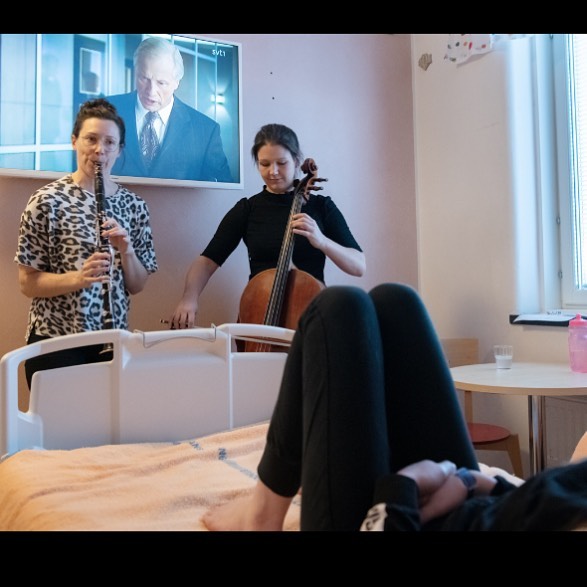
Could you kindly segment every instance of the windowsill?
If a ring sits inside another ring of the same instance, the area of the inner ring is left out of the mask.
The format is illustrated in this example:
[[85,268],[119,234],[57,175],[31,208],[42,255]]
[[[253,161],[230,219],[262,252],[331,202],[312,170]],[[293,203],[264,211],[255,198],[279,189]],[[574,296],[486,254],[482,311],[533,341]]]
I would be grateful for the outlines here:
[[[528,314],[509,314],[509,321],[511,325],[532,325],[545,326],[568,327],[569,321],[575,317],[579,312],[559,311],[555,312]],[[587,318],[587,315],[582,315],[583,318]]]

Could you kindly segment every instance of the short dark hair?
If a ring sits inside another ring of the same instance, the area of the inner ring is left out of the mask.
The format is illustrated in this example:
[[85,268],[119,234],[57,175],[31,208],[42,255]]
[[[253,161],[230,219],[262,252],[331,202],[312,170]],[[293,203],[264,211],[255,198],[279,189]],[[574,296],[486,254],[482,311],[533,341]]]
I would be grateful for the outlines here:
[[262,126],[255,136],[254,143],[251,152],[254,162],[258,164],[258,153],[261,148],[266,145],[279,145],[285,148],[289,151],[297,165],[301,165],[303,161],[303,156],[296,133],[288,127],[282,124],[273,123]]
[[120,139],[120,148],[124,147],[125,143],[125,123],[118,113],[115,107],[107,100],[102,98],[86,101],[81,105],[76,118],[72,132],[73,136],[78,137],[84,122],[88,119],[95,118],[105,120],[110,120],[116,123],[119,129]]

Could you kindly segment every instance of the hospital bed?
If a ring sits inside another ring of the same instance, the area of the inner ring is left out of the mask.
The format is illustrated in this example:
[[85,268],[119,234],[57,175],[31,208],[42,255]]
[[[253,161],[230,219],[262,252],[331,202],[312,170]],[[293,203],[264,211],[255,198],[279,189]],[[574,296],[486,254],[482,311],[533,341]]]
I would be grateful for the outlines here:
[[[6,354],[0,361],[0,457],[27,448],[64,449],[98,445],[181,440],[259,422],[269,418],[277,394],[292,330],[256,324],[225,324],[217,327],[145,332],[116,330],[83,333],[60,337],[22,347]],[[29,409],[25,414],[18,410],[18,366],[24,360],[54,351],[94,344],[113,346],[112,361],[35,372],[32,382]],[[235,352],[235,341],[239,339],[270,340],[283,346],[284,352]]]
[[[199,517],[208,505],[253,487],[257,464],[264,444],[267,425],[278,393],[292,330],[256,324],[226,324],[216,327],[144,332],[115,330],[75,334],[38,342],[7,353],[0,362],[0,530],[95,529],[203,529]],[[111,361],[39,371],[33,377],[28,411],[18,409],[18,365],[30,358],[64,349],[96,344],[112,346],[113,353]],[[236,340],[271,341],[273,352],[236,352]]]
[[[29,345],[7,353],[0,361],[0,531],[95,530],[206,530],[200,517],[210,507],[251,491],[256,481],[256,468],[264,447],[268,424],[278,392],[289,345],[293,337],[293,330],[253,324],[226,324],[216,327],[145,332],[116,330],[70,335]],[[18,408],[18,371],[22,361],[57,350],[95,344],[112,345],[113,359],[100,363],[52,369],[35,373],[32,381],[28,411],[24,412]],[[283,346],[283,352],[236,352],[236,340],[270,341],[274,347]],[[299,530],[300,494],[292,502],[285,521],[284,530]],[[504,470],[480,465],[488,474],[501,474],[518,484],[524,482]],[[587,456],[587,433],[578,445],[573,460]]]

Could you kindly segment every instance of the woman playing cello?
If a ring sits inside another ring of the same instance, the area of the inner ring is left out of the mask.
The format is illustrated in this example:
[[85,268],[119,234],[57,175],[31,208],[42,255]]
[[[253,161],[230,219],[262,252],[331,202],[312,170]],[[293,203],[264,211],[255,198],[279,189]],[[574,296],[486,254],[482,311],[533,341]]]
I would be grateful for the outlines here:
[[[171,328],[191,328],[195,326],[199,297],[213,274],[227,259],[242,239],[247,247],[250,264],[250,280],[262,272],[277,266],[283,241],[289,222],[295,241],[292,257],[292,265],[323,284],[326,256],[347,274],[360,277],[365,273],[365,256],[350,230],[342,214],[330,197],[317,195],[308,198],[301,211],[290,218],[297,174],[304,161],[296,133],[285,125],[269,124],[262,127],[256,135],[251,153],[265,186],[261,192],[251,197],[242,199],[225,215],[212,239],[201,255],[193,261],[187,273],[183,295],[175,310],[171,322]],[[319,189],[309,180],[308,191]]]

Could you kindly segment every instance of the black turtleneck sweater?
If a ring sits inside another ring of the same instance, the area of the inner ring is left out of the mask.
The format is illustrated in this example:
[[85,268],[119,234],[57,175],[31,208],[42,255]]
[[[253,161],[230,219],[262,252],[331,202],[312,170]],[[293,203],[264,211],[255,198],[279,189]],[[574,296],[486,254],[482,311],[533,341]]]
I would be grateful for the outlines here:
[[[222,220],[215,234],[202,254],[221,266],[236,248],[242,239],[247,247],[250,265],[250,279],[260,272],[277,266],[282,243],[293,200],[293,193],[283,194],[273,194],[265,190],[249,198],[244,198],[238,201]],[[342,246],[362,250],[353,236],[341,212],[329,196],[312,195],[302,208],[302,212],[306,213],[314,219],[324,235]],[[324,283],[325,255],[319,250],[312,246],[306,238],[295,234],[292,261],[297,268],[307,272]]]

